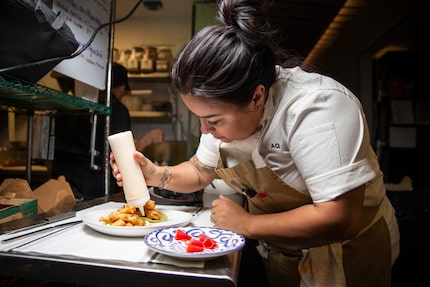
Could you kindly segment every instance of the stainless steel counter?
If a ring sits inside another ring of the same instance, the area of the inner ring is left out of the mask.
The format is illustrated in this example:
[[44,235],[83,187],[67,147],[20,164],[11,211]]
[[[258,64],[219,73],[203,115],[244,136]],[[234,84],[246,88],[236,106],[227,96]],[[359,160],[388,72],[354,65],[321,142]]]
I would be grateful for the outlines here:
[[[204,268],[186,267],[154,263],[139,263],[123,261],[101,260],[72,256],[54,255],[13,251],[2,249],[0,253],[0,274],[4,276],[12,276],[82,285],[87,286],[125,286],[130,284],[148,287],[155,286],[159,287],[178,286],[236,286],[239,267],[240,251],[205,261]],[[14,225],[18,228],[23,226],[20,221],[33,224],[38,222],[44,217],[38,214],[32,222],[29,218],[0,225],[0,232],[5,233]],[[75,207],[79,210],[112,199],[105,198],[79,204]],[[207,212],[203,212],[201,216],[207,216]]]

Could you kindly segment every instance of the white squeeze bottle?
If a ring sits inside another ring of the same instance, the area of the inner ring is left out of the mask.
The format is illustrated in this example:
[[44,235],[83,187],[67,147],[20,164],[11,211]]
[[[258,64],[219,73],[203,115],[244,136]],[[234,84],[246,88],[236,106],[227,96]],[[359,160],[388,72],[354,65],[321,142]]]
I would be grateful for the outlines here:
[[108,141],[114,155],[116,164],[117,164],[122,176],[124,194],[127,204],[131,205],[139,209],[143,215],[145,215],[143,207],[150,198],[149,192],[142,172],[139,165],[135,160],[133,156],[135,150],[136,150],[133,136],[131,131],[126,131],[108,136]]

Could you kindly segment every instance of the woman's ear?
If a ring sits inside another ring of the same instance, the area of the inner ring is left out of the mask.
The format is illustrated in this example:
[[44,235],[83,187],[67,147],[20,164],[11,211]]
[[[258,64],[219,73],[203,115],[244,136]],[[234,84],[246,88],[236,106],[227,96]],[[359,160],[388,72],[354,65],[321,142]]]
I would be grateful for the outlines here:
[[266,93],[264,85],[260,84],[255,89],[252,101],[254,102],[255,107],[259,108],[263,107],[266,100]]

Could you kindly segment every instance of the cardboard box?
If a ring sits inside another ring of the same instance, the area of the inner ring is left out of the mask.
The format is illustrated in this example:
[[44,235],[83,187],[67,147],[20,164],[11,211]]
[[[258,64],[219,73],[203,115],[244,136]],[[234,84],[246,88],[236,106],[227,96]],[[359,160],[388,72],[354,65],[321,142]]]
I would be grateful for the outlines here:
[[4,196],[0,196],[0,223],[2,223],[21,218],[37,214],[38,210],[37,199],[31,198],[9,198]]
[[59,176],[58,179],[51,179],[46,182],[34,190],[34,194],[38,201],[39,213],[45,213],[58,214],[68,210],[76,204],[75,198],[69,183],[66,180],[64,176]]
[[[70,210],[76,203],[74,195],[68,182],[66,181],[64,176],[61,176],[57,179],[51,179],[46,182],[33,191],[31,189],[28,183],[25,179],[13,178],[6,178],[0,186],[0,202],[1,208],[0,219],[0,223],[12,220],[39,213],[49,213],[50,215],[54,215]],[[2,204],[2,199],[4,200],[9,199],[10,201],[5,201]],[[36,210],[34,212],[34,205],[36,206]]]
[[8,198],[31,198],[29,199],[36,198],[36,197],[27,181],[28,180],[17,178],[6,178],[2,183],[0,186],[0,196],[4,196]]

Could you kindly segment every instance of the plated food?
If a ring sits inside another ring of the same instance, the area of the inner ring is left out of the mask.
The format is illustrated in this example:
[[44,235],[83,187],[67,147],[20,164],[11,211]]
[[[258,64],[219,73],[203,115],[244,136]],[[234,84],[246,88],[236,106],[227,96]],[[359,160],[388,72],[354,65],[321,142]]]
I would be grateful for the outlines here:
[[144,226],[149,223],[153,223],[160,222],[167,220],[167,216],[159,210],[155,208],[155,201],[149,200],[143,207],[145,215],[144,217],[141,212],[138,208],[133,206],[125,204],[124,206],[116,210],[111,212],[105,216],[101,216],[99,220],[104,223],[108,225],[115,226]]
[[142,237],[153,231],[164,228],[185,226],[191,221],[193,217],[192,213],[175,210],[164,209],[160,209],[161,216],[165,216],[165,220],[146,220],[145,225],[123,226],[113,225],[109,225],[104,222],[100,221],[100,218],[106,217],[113,212],[118,211],[115,209],[89,211],[80,215],[83,222],[92,229],[105,234],[114,236],[125,237]]
[[210,227],[187,226],[183,227],[172,227],[153,231],[145,236],[144,241],[147,246],[153,250],[162,254],[188,260],[194,260],[209,259],[221,256],[242,249],[245,243],[245,238],[240,234],[227,230]]

